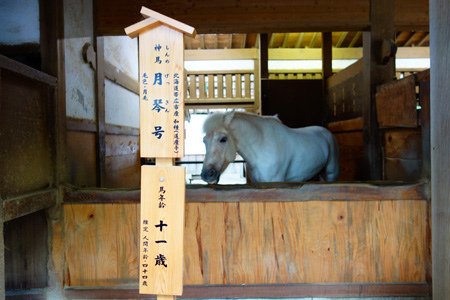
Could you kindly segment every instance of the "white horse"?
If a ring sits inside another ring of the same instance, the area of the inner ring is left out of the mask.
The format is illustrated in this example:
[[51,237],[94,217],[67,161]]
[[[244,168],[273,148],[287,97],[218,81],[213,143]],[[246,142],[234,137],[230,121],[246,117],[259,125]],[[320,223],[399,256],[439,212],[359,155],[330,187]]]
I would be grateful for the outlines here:
[[251,182],[298,182],[310,180],[318,175],[325,181],[335,181],[339,175],[338,146],[333,136],[326,128],[318,126],[312,126],[301,128],[290,128],[282,124],[280,120],[276,117],[258,115],[233,111],[225,113],[216,113],[207,118],[203,127],[205,134],[204,141],[206,149],[206,154],[201,174],[202,179],[208,183],[213,184],[218,182],[221,174],[226,168],[230,162],[234,161],[237,152],[246,160]]

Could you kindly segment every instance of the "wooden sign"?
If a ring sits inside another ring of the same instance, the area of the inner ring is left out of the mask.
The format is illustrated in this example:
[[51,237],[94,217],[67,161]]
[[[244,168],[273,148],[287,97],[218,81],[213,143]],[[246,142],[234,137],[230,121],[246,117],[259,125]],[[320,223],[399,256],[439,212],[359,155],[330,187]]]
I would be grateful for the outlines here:
[[142,6],[141,13],[146,19],[126,28],[125,32],[131,37],[139,36],[139,74],[140,96],[140,157],[155,158],[156,166],[141,166],[140,260],[139,265],[139,293],[144,294],[156,294],[160,299],[182,294],[184,219],[185,181],[185,168],[173,166],[173,158],[181,158],[184,154],[184,48],[183,33],[196,35],[193,28]]
[[139,293],[150,294],[173,295],[181,295],[183,287],[182,281],[183,271],[183,241],[185,190],[185,168],[176,166],[145,166],[141,167],[141,221],[139,285]]
[[139,35],[140,87],[140,135],[141,157],[182,157],[184,153],[183,145],[184,137],[184,61],[183,34],[166,26],[159,26]]

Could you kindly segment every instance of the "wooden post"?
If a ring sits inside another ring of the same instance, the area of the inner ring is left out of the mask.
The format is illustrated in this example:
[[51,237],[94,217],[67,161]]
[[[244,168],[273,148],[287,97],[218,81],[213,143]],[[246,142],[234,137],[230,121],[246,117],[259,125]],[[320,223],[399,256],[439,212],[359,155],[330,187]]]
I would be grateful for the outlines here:
[[450,217],[450,144],[450,84],[450,54],[448,50],[450,46],[450,2],[446,0],[432,0],[430,4],[430,23],[431,85],[430,89],[431,97],[430,105],[431,111],[431,174],[432,236],[432,291],[433,299],[450,299]]
[[[327,102],[328,96],[327,79],[332,76],[332,32],[323,32],[322,35],[322,80],[323,84],[322,89],[323,93],[322,102],[322,108],[321,108],[323,112],[328,112],[327,106],[328,100]],[[330,115],[323,113],[324,117],[322,119],[322,123],[325,124],[329,119]]]
[[147,19],[126,28],[125,32],[131,37],[139,36],[139,75],[140,97],[140,147],[141,157],[155,158],[155,166],[142,165],[141,171],[140,247],[139,276],[139,292],[143,294],[156,294],[159,299],[172,299],[176,295],[182,295],[183,285],[183,245],[185,186],[185,167],[174,166],[174,159],[184,156],[184,52],[183,33],[194,35],[195,29],[142,6],[141,13]]
[[365,150],[365,169],[368,173],[367,179],[377,180],[382,178],[382,158],[380,140],[378,129],[375,104],[375,99],[376,87],[381,84],[393,80],[395,75],[395,60],[391,58],[390,53],[384,55],[382,50],[384,45],[389,44],[389,41],[393,40],[395,34],[394,23],[395,1],[387,0],[370,0],[370,31],[363,32],[363,96],[362,111],[364,126],[363,131]]

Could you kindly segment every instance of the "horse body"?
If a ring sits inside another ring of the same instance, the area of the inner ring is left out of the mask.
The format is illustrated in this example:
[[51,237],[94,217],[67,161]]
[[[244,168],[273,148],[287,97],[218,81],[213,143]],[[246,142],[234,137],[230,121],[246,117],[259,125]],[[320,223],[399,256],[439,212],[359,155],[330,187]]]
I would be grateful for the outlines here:
[[209,183],[216,183],[228,164],[233,161],[237,152],[244,158],[247,164],[252,181],[257,182],[306,181],[320,174],[322,178],[328,181],[336,180],[339,172],[337,145],[331,133],[325,128],[318,126],[313,126],[301,128],[290,128],[282,124],[277,117],[263,117],[247,113],[231,112],[224,114],[214,114],[205,122],[204,129],[206,134],[204,141],[207,150],[202,172],[202,179]]

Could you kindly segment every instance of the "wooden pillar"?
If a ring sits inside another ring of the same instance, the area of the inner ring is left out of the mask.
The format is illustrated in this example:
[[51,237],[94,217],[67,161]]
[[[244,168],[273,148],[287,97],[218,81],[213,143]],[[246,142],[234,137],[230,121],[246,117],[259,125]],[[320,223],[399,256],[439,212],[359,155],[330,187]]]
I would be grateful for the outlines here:
[[433,299],[450,299],[450,171],[450,64],[450,20],[450,2],[446,0],[432,0],[430,4],[430,44],[431,66],[431,127],[431,179],[432,229],[432,277]]
[[332,76],[332,32],[323,32],[322,35],[322,78],[323,86],[322,90],[323,94],[322,99],[323,99],[322,104],[322,116],[323,114],[322,123],[325,124],[329,118],[326,112],[328,112],[327,105],[328,101],[327,84],[327,79]]
[[393,40],[395,35],[394,24],[394,19],[395,1],[387,0],[370,0],[370,31],[363,32],[363,91],[362,112],[364,123],[363,131],[365,150],[365,164],[364,169],[367,170],[367,179],[377,180],[382,178],[382,156],[376,114],[375,99],[376,87],[381,84],[388,82],[394,79],[395,73],[395,60],[383,54],[383,45],[389,45],[389,41]]
[[[5,299],[5,278],[6,280],[5,271],[5,256],[4,235],[4,220],[3,205],[3,201],[0,197],[0,299]],[[0,79],[1,77],[1,71],[0,73]]]
[[96,61],[97,65],[96,66],[96,117],[97,133],[96,137],[97,151],[97,186],[103,187],[105,183],[105,157],[106,153],[105,134],[105,81],[104,58],[104,37],[96,37],[96,55],[97,53]]
[[259,41],[260,50],[259,54],[260,58],[259,60],[260,76],[260,89],[261,105],[260,110],[262,113],[262,108],[268,100],[268,88],[269,90],[268,82],[269,78],[268,61],[268,44],[269,42],[267,33],[263,33],[259,35],[260,40]]

